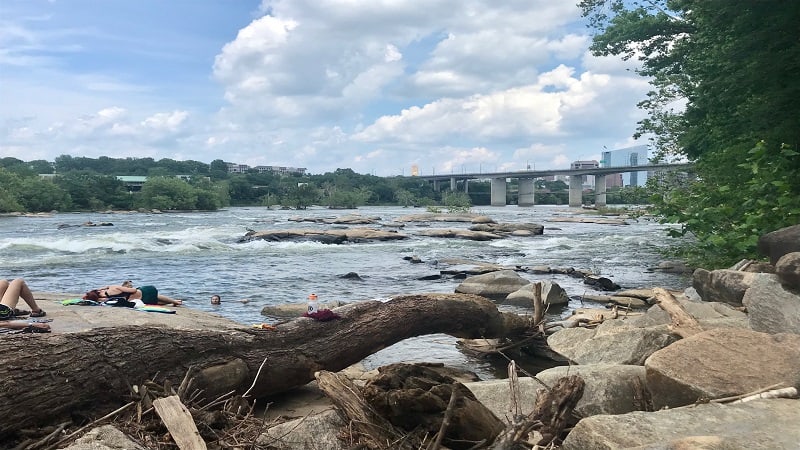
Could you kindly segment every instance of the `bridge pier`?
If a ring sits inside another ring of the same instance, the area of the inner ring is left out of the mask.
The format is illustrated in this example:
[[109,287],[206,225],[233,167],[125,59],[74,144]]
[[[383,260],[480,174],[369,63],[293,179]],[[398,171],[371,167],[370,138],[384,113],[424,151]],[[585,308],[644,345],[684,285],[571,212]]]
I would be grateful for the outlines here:
[[464,191],[467,195],[469,193],[468,189],[468,185],[469,181],[468,179],[464,179]]
[[501,178],[491,178],[491,206],[504,206],[507,204],[506,183],[506,178],[505,177]]
[[535,186],[534,179],[530,178],[519,178],[518,181],[518,207],[529,207],[534,206],[535,202],[535,193],[534,195]]
[[571,175],[569,179],[569,207],[580,207],[582,204],[582,176],[578,175]]
[[595,207],[606,207],[606,175],[595,175]]

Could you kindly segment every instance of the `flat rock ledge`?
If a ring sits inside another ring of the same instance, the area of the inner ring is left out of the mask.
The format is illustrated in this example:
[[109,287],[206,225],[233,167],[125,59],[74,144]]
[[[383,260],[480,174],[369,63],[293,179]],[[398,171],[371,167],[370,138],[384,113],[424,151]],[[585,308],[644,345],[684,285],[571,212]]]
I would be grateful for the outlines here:
[[311,229],[270,230],[266,231],[250,232],[238,240],[239,243],[261,240],[277,242],[278,241],[292,241],[301,242],[310,241],[334,244],[339,244],[349,242],[354,243],[372,241],[379,241],[400,240],[407,239],[408,235],[392,231],[379,230],[368,228],[356,228],[352,229],[317,230]]

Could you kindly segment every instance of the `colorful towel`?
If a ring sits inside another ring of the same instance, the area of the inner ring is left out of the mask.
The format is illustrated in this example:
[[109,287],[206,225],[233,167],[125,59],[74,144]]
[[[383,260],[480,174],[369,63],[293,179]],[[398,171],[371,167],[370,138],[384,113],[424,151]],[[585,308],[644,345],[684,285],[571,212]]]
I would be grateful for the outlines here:
[[149,306],[134,307],[134,309],[139,311],[150,312],[155,312],[169,314],[176,314],[176,311],[173,309],[164,307],[147,305]]

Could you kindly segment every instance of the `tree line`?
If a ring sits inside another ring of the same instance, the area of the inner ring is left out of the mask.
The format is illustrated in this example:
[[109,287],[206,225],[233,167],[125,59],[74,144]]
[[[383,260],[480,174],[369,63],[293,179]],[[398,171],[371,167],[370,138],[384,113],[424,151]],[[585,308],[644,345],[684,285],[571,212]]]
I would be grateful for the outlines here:
[[800,58],[800,42],[797,38],[797,24],[800,19],[800,2],[777,0],[582,0],[579,4],[594,34],[591,50],[597,56],[617,55],[625,59],[636,58],[642,63],[638,73],[648,78],[652,89],[638,106],[647,112],[647,117],[640,122],[635,136],[652,136],[657,162],[673,158],[694,162],[697,178],[687,183],[662,182],[653,186],[660,191],[653,198],[654,210],[664,222],[682,224],[672,234],[685,238],[674,249],[692,263],[708,267],[726,267],[743,257],[758,259],[757,239],[765,233],[800,223]]
[[[448,182],[437,191],[432,183],[412,177],[381,177],[356,173],[350,169],[338,169],[321,175],[261,173],[252,169],[246,173],[229,173],[226,163],[218,159],[208,164],[196,161],[154,160],[150,158],[90,158],[61,155],[52,163],[40,160],[26,162],[15,158],[0,158],[0,212],[94,211],[110,209],[214,210],[228,206],[280,206],[302,209],[314,204],[337,209],[354,208],[367,205],[388,205],[460,208],[491,204],[490,181],[470,181],[466,193],[462,180],[453,193]],[[568,185],[562,181],[536,180],[536,204],[568,204]],[[650,193],[640,187],[610,189],[607,194],[608,203],[646,203]],[[116,176],[146,176],[147,180],[139,191],[129,188]],[[516,203],[516,180],[509,187],[509,203]],[[592,192],[586,192],[585,203],[592,203]]]

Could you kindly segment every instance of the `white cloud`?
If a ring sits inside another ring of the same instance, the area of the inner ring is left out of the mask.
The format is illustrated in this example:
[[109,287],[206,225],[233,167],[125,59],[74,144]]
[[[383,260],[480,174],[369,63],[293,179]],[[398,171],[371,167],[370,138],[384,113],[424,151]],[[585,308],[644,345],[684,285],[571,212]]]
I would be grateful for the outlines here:
[[[444,172],[483,168],[522,167],[527,159],[556,168],[606,146],[628,143],[641,114],[635,106],[649,87],[634,71],[636,63],[591,56],[587,50],[590,41],[575,3],[546,0],[438,0],[424,4],[391,0],[263,0],[256,15],[214,23],[229,36],[207,48],[208,41],[185,42],[186,47],[205,45],[207,64],[198,71],[191,56],[175,70],[188,70],[167,83],[158,74],[164,57],[153,50],[122,48],[120,38],[98,24],[71,23],[41,6],[19,3],[31,10],[0,25],[0,97],[0,152],[25,159],[36,153],[49,160],[62,153],[115,156],[189,157],[208,162],[218,159],[254,165],[285,165],[307,167],[313,174],[345,167],[376,174],[400,174],[413,164]],[[130,42],[156,42],[176,30],[154,27]],[[183,90],[193,83],[209,83],[196,91]],[[145,21],[143,16],[131,16],[125,22]],[[47,17],[35,23],[25,18]],[[114,45],[97,45],[112,38]],[[208,0],[212,6],[224,0]]]
[[177,131],[180,126],[188,116],[188,112],[184,111],[174,111],[169,113],[159,113],[147,118],[141,123],[143,127],[159,131],[168,131],[172,132]]

